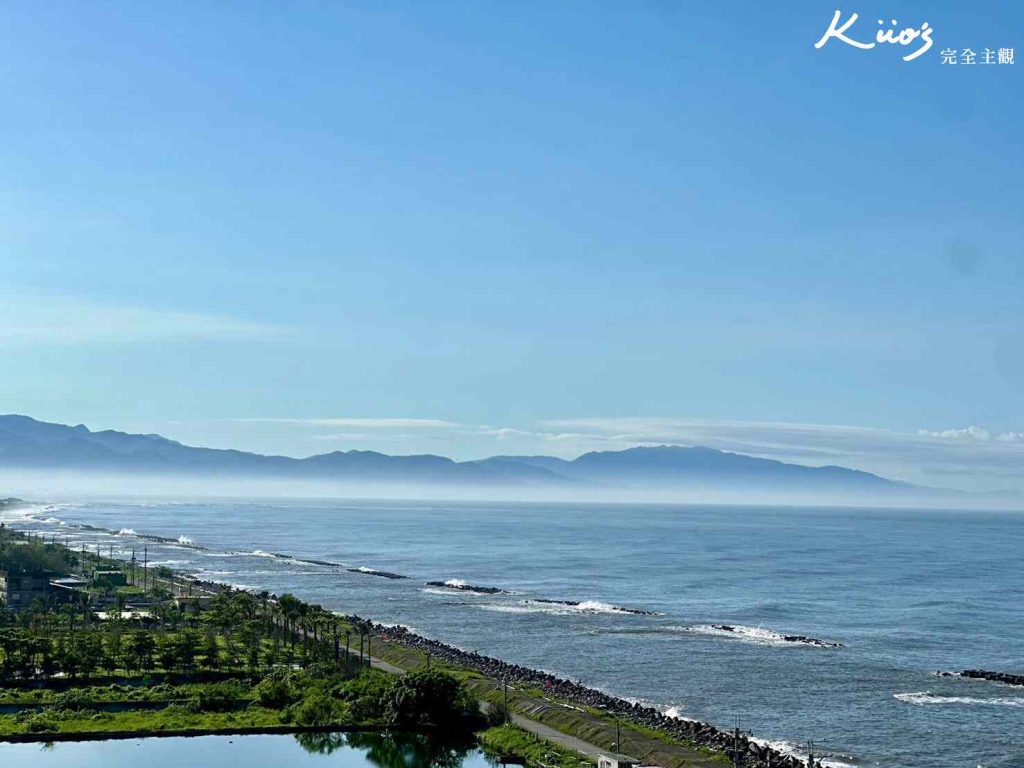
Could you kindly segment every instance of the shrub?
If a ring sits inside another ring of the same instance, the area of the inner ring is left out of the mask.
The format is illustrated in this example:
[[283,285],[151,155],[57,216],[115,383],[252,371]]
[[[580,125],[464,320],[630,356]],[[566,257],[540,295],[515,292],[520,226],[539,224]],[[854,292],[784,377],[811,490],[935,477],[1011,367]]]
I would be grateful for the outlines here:
[[386,692],[384,699],[384,715],[387,722],[392,725],[415,728],[432,726],[445,731],[456,731],[476,728],[482,718],[476,702],[459,680],[443,672],[427,670],[408,674],[395,680]]
[[338,693],[342,698],[350,703],[351,715],[356,722],[364,723],[383,720],[387,694],[393,681],[392,677],[378,671],[363,672],[359,677],[345,682],[339,686]]
[[293,707],[293,716],[296,723],[303,725],[328,725],[336,722],[343,710],[342,704],[322,691],[313,691],[300,702]]
[[90,695],[85,691],[78,689],[71,689],[54,696],[51,700],[51,706],[57,710],[76,710],[91,709]]
[[280,672],[275,672],[263,678],[254,690],[255,701],[261,706],[273,709],[282,709],[295,701],[299,698],[289,674]]
[[30,733],[55,732],[59,730],[58,724],[38,712],[25,720],[25,729]]
[[200,688],[190,700],[186,706],[191,712],[222,712],[229,711],[235,708],[238,700],[244,694],[241,688],[237,683],[231,682],[213,684]]

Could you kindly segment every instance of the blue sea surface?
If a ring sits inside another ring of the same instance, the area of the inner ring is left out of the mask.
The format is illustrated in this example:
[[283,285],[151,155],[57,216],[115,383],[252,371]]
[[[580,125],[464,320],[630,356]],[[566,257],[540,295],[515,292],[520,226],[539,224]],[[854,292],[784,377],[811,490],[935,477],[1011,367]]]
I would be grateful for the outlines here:
[[[148,559],[235,585],[295,594],[329,608],[410,627],[422,634],[517,663],[533,666],[690,717],[730,727],[739,719],[742,729],[799,753],[810,739],[831,754],[830,765],[1009,768],[1024,766],[1024,689],[984,681],[935,676],[935,671],[977,668],[1024,673],[1024,515],[1014,513],[705,506],[324,501],[92,501],[63,503],[0,513],[12,525],[66,538],[73,546],[102,544],[123,556],[148,548]],[[506,590],[511,594],[478,594],[424,583],[451,580]],[[830,649],[784,640],[787,634],[843,645]],[[395,581],[346,568],[391,571],[410,577]],[[180,544],[148,542],[132,532],[182,539]],[[280,555],[344,564],[334,567],[284,559]],[[82,524],[118,531],[120,535],[80,529]]]

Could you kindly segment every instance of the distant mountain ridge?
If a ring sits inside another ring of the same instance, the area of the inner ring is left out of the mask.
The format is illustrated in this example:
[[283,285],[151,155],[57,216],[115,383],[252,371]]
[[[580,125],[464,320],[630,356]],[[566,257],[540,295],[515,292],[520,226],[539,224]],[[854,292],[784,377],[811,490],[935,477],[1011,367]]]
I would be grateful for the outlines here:
[[338,451],[299,459],[227,449],[192,447],[155,434],[139,435],[110,430],[92,431],[83,425],[72,426],[43,422],[21,415],[0,416],[0,468],[94,472],[180,474],[210,477],[254,477],[378,483],[535,488],[705,489],[724,488],[755,491],[869,493],[898,496],[934,491],[858,470],[835,466],[813,467],[702,447],[664,446],[639,447],[618,451],[590,452],[572,460],[546,456],[496,456],[480,460],[458,462],[436,454],[397,456],[368,451]]
[[514,461],[582,480],[613,483],[629,486],[639,485],[650,486],[731,482],[741,479],[763,486],[846,489],[895,490],[912,490],[918,487],[902,482],[889,480],[867,472],[833,465],[816,467],[794,464],[699,446],[689,447],[670,445],[642,446],[621,451],[588,452],[573,460],[567,460],[546,456],[499,456],[479,462],[485,465],[493,461]]

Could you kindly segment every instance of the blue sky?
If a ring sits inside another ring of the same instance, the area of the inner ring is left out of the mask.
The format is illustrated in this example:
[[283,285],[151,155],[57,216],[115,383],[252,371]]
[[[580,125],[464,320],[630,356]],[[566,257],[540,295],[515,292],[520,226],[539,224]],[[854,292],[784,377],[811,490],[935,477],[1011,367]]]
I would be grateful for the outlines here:
[[442,453],[460,458],[515,452],[573,453],[653,441],[699,442],[817,463],[835,461],[935,484],[981,487],[1024,486],[1024,268],[1021,179],[1022,65],[942,65],[942,49],[1023,47],[1024,9],[1006,3],[888,2],[838,6],[862,16],[854,30],[870,41],[880,18],[934,28],[935,47],[911,63],[898,45],[859,50],[835,40],[816,50],[836,4],[682,3],[7,3],[0,12],[0,259],[0,398],[1,410],[103,428],[159,432],[186,442],[301,455],[339,449]]

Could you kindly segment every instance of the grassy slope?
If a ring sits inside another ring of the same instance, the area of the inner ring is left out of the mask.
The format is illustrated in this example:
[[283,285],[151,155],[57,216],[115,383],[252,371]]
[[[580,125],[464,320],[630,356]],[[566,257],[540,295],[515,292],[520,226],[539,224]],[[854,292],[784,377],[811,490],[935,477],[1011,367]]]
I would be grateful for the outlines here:
[[505,725],[488,729],[480,734],[480,742],[486,751],[498,756],[514,755],[525,759],[528,766],[559,766],[563,768],[589,768],[595,764],[583,756],[558,747],[539,737],[512,725]]
[[233,712],[214,713],[192,712],[181,706],[171,706],[157,711],[130,711],[114,713],[96,713],[85,711],[51,711],[26,717],[11,715],[0,716],[0,735],[12,735],[35,733],[83,733],[242,729],[284,725],[278,711],[255,707]]
[[[545,724],[562,732],[611,751],[616,743],[615,720],[601,711],[582,709],[557,700],[536,689],[514,689],[510,687],[508,694],[509,709],[528,718]],[[729,762],[726,756],[691,743],[678,740],[662,732],[644,728],[621,721],[619,731],[621,742],[620,751],[667,768],[696,768],[702,766],[720,766]],[[426,653],[375,637],[372,648],[372,656],[407,670],[423,669],[427,664]],[[500,683],[475,671],[458,667],[449,667],[432,658],[431,665],[451,672],[464,681],[480,699],[499,706],[502,702],[503,694]]]

